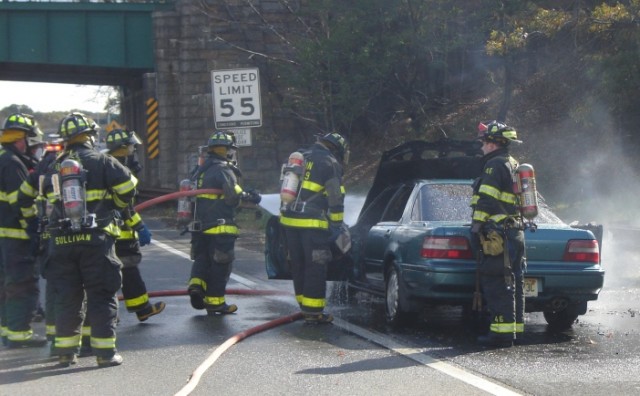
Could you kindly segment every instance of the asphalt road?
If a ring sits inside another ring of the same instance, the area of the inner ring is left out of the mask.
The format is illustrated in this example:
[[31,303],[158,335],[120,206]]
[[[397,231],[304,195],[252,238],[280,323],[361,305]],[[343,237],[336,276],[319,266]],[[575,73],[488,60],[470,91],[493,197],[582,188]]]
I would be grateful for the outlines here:
[[[588,313],[580,318],[571,332],[551,333],[540,314],[527,315],[527,345],[501,350],[489,350],[475,346],[473,335],[466,331],[458,309],[442,308],[429,311],[416,326],[399,330],[389,329],[384,323],[382,300],[360,293],[355,300],[345,301],[338,285],[332,285],[328,307],[337,318],[333,326],[308,326],[296,320],[253,334],[231,346],[214,361],[219,347],[232,337],[296,313],[296,305],[292,295],[248,295],[240,290],[269,290],[292,291],[291,282],[266,280],[262,253],[238,247],[233,276],[227,288],[241,293],[228,295],[227,300],[240,306],[237,314],[221,317],[210,317],[192,309],[186,296],[161,297],[168,304],[165,312],[142,323],[122,309],[118,335],[118,347],[125,360],[122,366],[97,370],[94,357],[81,358],[78,365],[67,368],[57,368],[55,359],[49,358],[47,349],[0,349],[0,395],[174,395],[194,385],[191,394],[260,395],[305,395],[312,394],[379,395],[386,394],[425,395],[531,394],[540,395],[640,395],[640,338],[638,320],[640,273],[636,266],[639,257],[614,255],[614,246],[610,244],[610,253],[603,251],[608,272],[605,287],[598,301],[590,304]],[[153,222],[154,244],[145,248],[141,269],[149,291],[183,291],[189,275],[188,239]],[[42,332],[42,323],[35,323],[36,328]]]

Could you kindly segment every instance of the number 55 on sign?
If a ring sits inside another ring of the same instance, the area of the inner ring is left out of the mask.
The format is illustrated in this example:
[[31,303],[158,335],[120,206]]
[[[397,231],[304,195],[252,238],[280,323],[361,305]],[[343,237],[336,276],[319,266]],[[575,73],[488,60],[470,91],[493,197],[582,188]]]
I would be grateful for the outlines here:
[[213,102],[215,121],[215,127],[220,129],[259,127],[262,125],[259,78],[259,72],[257,68],[251,69],[242,69],[216,70],[212,71],[212,84]]

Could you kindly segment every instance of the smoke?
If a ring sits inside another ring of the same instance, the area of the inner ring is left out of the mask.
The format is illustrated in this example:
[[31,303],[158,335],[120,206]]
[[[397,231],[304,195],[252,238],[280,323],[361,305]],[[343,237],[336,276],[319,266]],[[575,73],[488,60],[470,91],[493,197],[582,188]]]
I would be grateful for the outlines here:
[[640,250],[637,246],[637,241],[640,236],[640,200],[636,199],[640,193],[640,185],[633,158],[626,153],[624,134],[616,130],[604,107],[593,104],[588,114],[589,118],[578,121],[568,118],[553,126],[525,137],[523,151],[524,161],[534,165],[540,191],[555,212],[566,222],[578,221],[582,224],[590,222],[604,225],[604,235],[602,246],[602,264],[606,271],[605,285],[640,285]]
[[[360,213],[360,211],[364,203],[366,196],[362,195],[353,195],[347,194],[345,197],[344,221],[347,225],[351,226],[355,224]],[[280,194],[263,194],[260,206],[273,215],[279,215],[280,205]]]

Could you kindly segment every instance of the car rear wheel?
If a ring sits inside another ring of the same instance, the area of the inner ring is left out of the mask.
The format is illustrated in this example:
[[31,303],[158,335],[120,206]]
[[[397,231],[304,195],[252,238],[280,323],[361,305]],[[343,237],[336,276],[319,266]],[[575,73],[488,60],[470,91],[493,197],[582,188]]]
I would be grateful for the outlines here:
[[571,328],[577,319],[579,314],[575,313],[575,310],[570,307],[561,311],[544,311],[543,314],[544,317],[547,322],[552,328],[561,330]]
[[393,326],[396,326],[408,324],[415,320],[415,313],[406,311],[403,305],[405,291],[402,288],[396,268],[393,265],[389,270],[386,282],[385,305],[386,322]]

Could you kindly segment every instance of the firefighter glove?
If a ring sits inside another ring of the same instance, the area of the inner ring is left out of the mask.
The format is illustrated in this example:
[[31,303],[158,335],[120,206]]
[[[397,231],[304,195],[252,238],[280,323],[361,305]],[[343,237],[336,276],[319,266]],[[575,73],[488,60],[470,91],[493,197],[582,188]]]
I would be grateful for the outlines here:
[[148,228],[144,223],[137,231],[138,235],[138,239],[140,244],[140,246],[144,246],[150,244],[151,242],[152,233],[151,233]]
[[261,201],[261,196],[258,191],[257,191],[253,189],[248,189],[241,194],[241,199],[246,202],[254,203],[255,204],[259,204]]
[[342,224],[340,223],[330,223],[328,231],[329,231],[329,237],[328,239],[329,243],[334,243],[342,233]]
[[39,219],[38,217],[34,217],[32,218],[27,220],[27,223],[26,232],[29,237],[32,238],[35,236],[37,237],[38,236],[39,226]]

